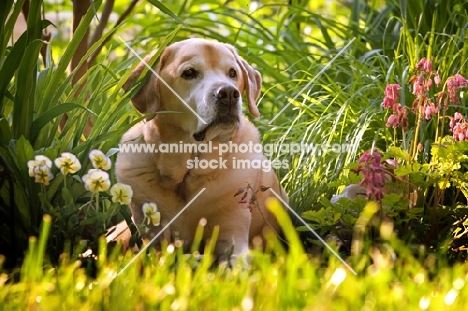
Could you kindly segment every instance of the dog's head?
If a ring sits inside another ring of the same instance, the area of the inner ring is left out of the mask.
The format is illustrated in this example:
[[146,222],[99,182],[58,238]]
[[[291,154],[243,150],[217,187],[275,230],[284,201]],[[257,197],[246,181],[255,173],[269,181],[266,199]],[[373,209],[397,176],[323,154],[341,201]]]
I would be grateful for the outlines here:
[[[165,122],[179,127],[191,135],[197,141],[209,140],[218,137],[222,141],[228,140],[233,136],[241,121],[242,113],[242,95],[246,92],[249,112],[255,117],[259,117],[259,112],[255,103],[260,93],[261,85],[261,75],[239,56],[231,45],[200,39],[188,39],[171,45],[164,50],[154,72],[136,95],[132,98],[132,102],[139,111],[144,114],[165,111],[180,112],[184,113],[166,113],[158,115],[158,118],[166,118]],[[123,88],[128,89],[139,76],[146,65],[142,62],[133,72]]]

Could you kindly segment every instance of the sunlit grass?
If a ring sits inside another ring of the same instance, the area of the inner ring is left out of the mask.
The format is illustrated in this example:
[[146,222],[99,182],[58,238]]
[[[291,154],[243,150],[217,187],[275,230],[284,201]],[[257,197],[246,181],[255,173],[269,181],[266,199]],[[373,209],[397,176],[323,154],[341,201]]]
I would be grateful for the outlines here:
[[369,309],[389,310],[399,308],[406,310],[446,310],[462,308],[468,303],[468,267],[464,265],[449,266],[430,257],[422,264],[405,250],[405,246],[395,240],[391,232],[385,233],[388,240],[386,247],[369,249],[369,254],[355,256],[349,260],[357,274],[341,264],[333,255],[312,258],[304,252],[295,230],[286,220],[281,222],[288,238],[289,249],[286,253],[282,244],[273,236],[267,241],[266,252],[255,250],[251,252],[248,266],[243,260],[235,262],[232,267],[214,265],[211,254],[184,254],[180,243],[168,245],[160,254],[151,249],[128,265],[135,255],[130,252],[123,254],[119,248],[109,251],[103,239],[100,244],[100,250],[94,263],[94,276],[90,275],[90,270],[85,261],[73,260],[65,253],[56,267],[43,262],[44,245],[50,225],[50,217],[45,217],[39,240],[31,239],[28,254],[20,274],[0,272],[0,302],[4,310],[65,310],[127,310],[150,309],[173,310],[283,310],[290,309],[345,310]]

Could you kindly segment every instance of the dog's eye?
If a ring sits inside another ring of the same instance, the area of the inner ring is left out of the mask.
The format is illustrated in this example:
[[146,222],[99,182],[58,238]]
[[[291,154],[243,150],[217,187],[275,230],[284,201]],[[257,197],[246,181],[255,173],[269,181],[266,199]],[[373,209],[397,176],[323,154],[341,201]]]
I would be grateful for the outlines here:
[[237,78],[237,73],[235,69],[231,68],[228,73],[228,76],[233,79]]
[[184,70],[181,75],[182,78],[188,80],[197,78],[199,72],[192,68],[190,68],[185,70]]

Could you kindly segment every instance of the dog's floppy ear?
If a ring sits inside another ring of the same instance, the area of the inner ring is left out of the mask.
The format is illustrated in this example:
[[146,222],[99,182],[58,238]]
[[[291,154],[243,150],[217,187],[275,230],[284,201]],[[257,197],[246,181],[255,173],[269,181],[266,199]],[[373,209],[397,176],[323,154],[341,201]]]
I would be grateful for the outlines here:
[[259,96],[261,91],[262,79],[260,73],[252,68],[247,62],[238,55],[236,49],[232,45],[226,44],[236,58],[237,62],[241,69],[244,82],[244,90],[246,91],[248,103],[248,108],[251,114],[256,118],[260,116],[259,110],[256,105],[256,101]]
[[236,55],[238,64],[241,68],[244,81],[244,85],[247,96],[248,104],[248,108],[251,114],[256,118],[260,116],[259,110],[256,105],[256,101],[259,96],[261,91],[262,79],[260,73],[252,68],[245,60],[240,57]]
[[[157,76],[150,70],[147,67],[151,60],[151,56],[147,56],[134,70],[129,77],[123,86],[123,90],[127,91],[133,87],[139,78],[137,89],[138,89],[137,93],[131,98],[132,103],[139,112],[143,114],[153,113],[158,111],[160,104],[160,100],[158,80]],[[159,74],[159,63],[154,71]],[[144,71],[148,71],[145,77],[140,77]],[[151,119],[155,116],[148,118]]]

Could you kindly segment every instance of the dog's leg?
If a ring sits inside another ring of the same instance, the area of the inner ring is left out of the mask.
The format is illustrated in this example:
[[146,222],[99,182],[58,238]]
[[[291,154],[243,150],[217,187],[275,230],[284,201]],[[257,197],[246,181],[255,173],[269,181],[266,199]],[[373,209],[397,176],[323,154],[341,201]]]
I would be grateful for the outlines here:
[[[218,240],[217,240],[214,253],[218,258],[218,262],[227,262],[231,264],[236,261],[237,258],[248,254],[249,246],[249,227],[251,215],[249,210],[240,209],[235,215],[228,213],[221,213],[216,216],[214,224],[218,223],[220,224]],[[208,218],[208,224],[210,224],[210,218]],[[212,235],[208,232],[208,238]]]
[[129,249],[129,245],[131,236],[131,232],[130,229],[125,221],[123,221],[118,224],[108,229],[106,233],[106,239],[107,243],[114,242],[120,243],[122,244],[122,248],[124,252]]

